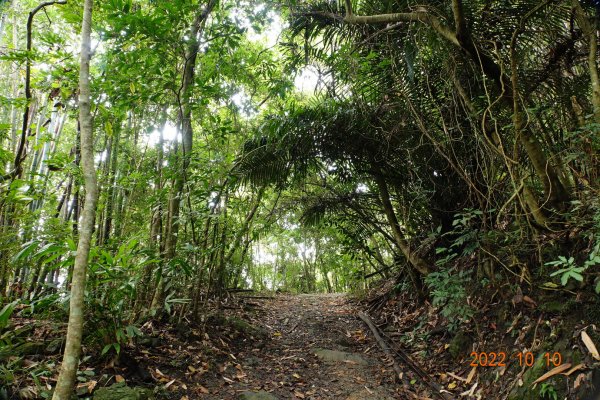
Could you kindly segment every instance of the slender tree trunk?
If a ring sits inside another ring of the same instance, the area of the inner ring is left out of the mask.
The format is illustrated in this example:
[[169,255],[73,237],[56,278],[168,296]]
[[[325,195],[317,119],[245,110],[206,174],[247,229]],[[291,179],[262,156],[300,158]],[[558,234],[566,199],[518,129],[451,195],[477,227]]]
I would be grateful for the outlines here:
[[95,210],[97,201],[97,185],[93,149],[93,124],[91,112],[89,69],[91,53],[91,29],[93,0],[84,0],[83,20],[81,38],[81,52],[79,84],[80,93],[79,100],[79,115],[81,130],[81,138],[82,168],[85,182],[86,198],[75,260],[71,290],[69,320],[63,360],[56,388],[52,400],[69,400],[73,393],[79,361],[83,331],[84,299],[87,266],[94,225]]
[[4,34],[6,26],[6,22],[8,13],[7,12],[12,6],[12,0],[10,0],[4,4],[0,4],[0,44],[4,38]]
[[121,125],[121,121],[118,121],[114,131],[111,146],[111,153],[109,169],[108,173],[109,177],[109,186],[107,194],[106,206],[103,230],[103,237],[102,244],[106,246],[111,236],[112,224],[113,222],[114,206],[116,199],[116,192],[117,178],[116,180],[118,162],[118,158],[120,143]]
[[598,23],[597,21],[598,17],[592,17],[591,21],[580,4],[580,0],[572,0],[572,5],[574,9],[578,24],[586,37],[587,37],[589,46],[588,59],[588,71],[590,76],[592,96],[592,102],[594,114],[594,119],[596,123],[600,123],[600,77],[598,69],[598,31],[596,27]]
[[[181,170],[174,180],[169,201],[169,222],[166,228],[166,239],[164,259],[166,263],[174,257],[176,250],[179,228],[179,217],[185,182],[187,168],[190,162],[193,142],[193,130],[191,121],[192,113],[192,108],[190,100],[194,83],[196,63],[198,55],[200,43],[198,39],[204,23],[216,4],[216,0],[209,0],[204,10],[198,12],[188,34],[190,41],[185,53],[185,62],[183,72],[183,80],[179,96],[178,126],[182,134],[182,165]],[[163,271],[159,270],[159,278],[153,299],[151,309],[159,308],[164,296],[165,279]]]
[[[11,104],[11,142],[11,153],[15,154],[16,150],[17,140],[16,141],[17,135],[18,116],[17,114],[18,110],[16,104]],[[11,77],[12,81],[13,89],[12,93],[14,98],[18,97],[19,89],[19,66],[13,66],[13,72]],[[15,51],[19,49],[18,36],[18,26],[16,12],[13,16],[13,33],[13,47]]]
[[228,214],[227,212],[229,204],[229,192],[230,191],[226,190],[224,199],[224,203],[222,209],[222,227],[219,241],[221,245],[220,246],[218,257],[217,276],[217,281],[215,287],[215,292],[217,296],[221,296],[225,288],[226,276],[226,264],[225,254],[226,250],[224,245],[227,241]]
[[232,245],[230,247],[225,258],[225,262],[229,263],[236,251],[239,247],[244,236],[248,231],[250,227],[256,213],[258,209],[261,204],[265,189],[264,187],[261,187],[258,192],[257,196],[255,200],[252,208],[246,217],[242,225],[238,230]]
[[192,313],[193,317],[197,317],[198,313],[202,294],[201,287],[204,276],[206,261],[206,253],[208,250],[208,244],[211,222],[210,215],[212,215],[212,209],[210,214],[206,219],[203,234],[203,239],[200,258],[198,265],[196,276],[195,284],[191,288],[192,293],[190,295],[193,299],[192,309]]
[[405,239],[391,202],[388,188],[384,178],[378,171],[373,176],[379,191],[380,199],[384,209],[385,214],[392,231],[395,242],[406,258],[415,270],[420,274],[424,276],[428,275],[430,271],[428,264],[424,260],[411,250],[408,241]]
[[[149,241],[152,247],[160,254],[162,253],[163,233],[163,222],[162,187],[162,174],[164,151],[164,141],[163,134],[166,124],[166,109],[163,109],[162,120],[159,130],[159,140],[157,144],[157,159],[156,163],[155,188],[154,192],[157,199],[152,208],[150,230]],[[153,264],[148,264],[145,268],[136,293],[136,300],[134,308],[134,315],[138,316],[147,305],[148,300],[152,301],[154,299],[149,297],[153,293],[152,274]],[[159,271],[162,269],[159,264]]]

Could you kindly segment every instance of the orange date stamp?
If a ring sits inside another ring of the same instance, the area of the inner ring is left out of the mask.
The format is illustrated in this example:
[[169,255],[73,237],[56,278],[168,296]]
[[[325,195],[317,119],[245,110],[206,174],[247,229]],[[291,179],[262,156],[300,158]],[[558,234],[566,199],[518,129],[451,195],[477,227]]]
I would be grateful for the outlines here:
[[[510,360],[518,361],[519,366],[533,367],[535,360],[535,355],[531,352],[519,352],[509,355],[505,352],[501,351],[499,352],[471,352],[469,357],[471,358],[470,366],[477,367],[506,367]],[[543,355],[547,367],[559,367],[562,363],[562,355],[558,352],[547,352]]]

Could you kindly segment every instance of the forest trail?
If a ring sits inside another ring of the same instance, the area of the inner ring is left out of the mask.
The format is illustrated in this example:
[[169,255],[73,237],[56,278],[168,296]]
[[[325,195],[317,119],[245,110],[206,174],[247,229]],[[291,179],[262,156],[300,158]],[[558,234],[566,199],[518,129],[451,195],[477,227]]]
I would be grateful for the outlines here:
[[392,368],[386,366],[379,348],[367,328],[357,316],[358,309],[350,303],[345,295],[337,294],[321,295],[279,295],[272,299],[263,301],[264,312],[261,321],[269,336],[262,348],[253,348],[252,345],[235,355],[239,366],[230,369],[233,376],[225,380],[228,371],[224,371],[223,379],[218,385],[212,385],[210,399],[314,399],[385,400],[399,398],[394,391],[400,386],[393,383],[394,373]]

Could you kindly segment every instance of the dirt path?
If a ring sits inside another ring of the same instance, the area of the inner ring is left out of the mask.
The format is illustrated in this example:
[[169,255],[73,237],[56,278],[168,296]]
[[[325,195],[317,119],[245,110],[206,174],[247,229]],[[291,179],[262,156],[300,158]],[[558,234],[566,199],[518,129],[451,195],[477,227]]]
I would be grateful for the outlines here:
[[273,299],[262,301],[265,313],[261,320],[268,336],[261,347],[252,347],[256,344],[249,343],[242,352],[233,355],[231,366],[223,372],[223,379],[218,390],[213,386],[209,399],[318,399],[383,400],[401,398],[394,390],[400,386],[393,383],[394,373],[391,367],[386,366],[382,354],[365,326],[356,315],[358,310],[350,304],[344,295],[301,295],[295,296],[279,295]]

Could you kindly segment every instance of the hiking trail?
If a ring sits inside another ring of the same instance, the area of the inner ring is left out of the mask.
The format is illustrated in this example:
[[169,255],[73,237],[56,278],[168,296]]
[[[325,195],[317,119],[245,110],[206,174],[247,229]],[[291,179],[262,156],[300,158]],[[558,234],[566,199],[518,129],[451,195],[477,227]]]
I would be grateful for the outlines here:
[[398,397],[395,391],[401,386],[394,383],[394,371],[375,341],[369,330],[359,318],[357,308],[342,294],[304,295],[281,295],[262,301],[263,311],[261,321],[268,339],[255,347],[251,344],[232,357],[232,364],[237,366],[223,370],[223,379],[221,383],[211,382],[210,393],[204,398],[261,400],[292,399],[391,400]]

